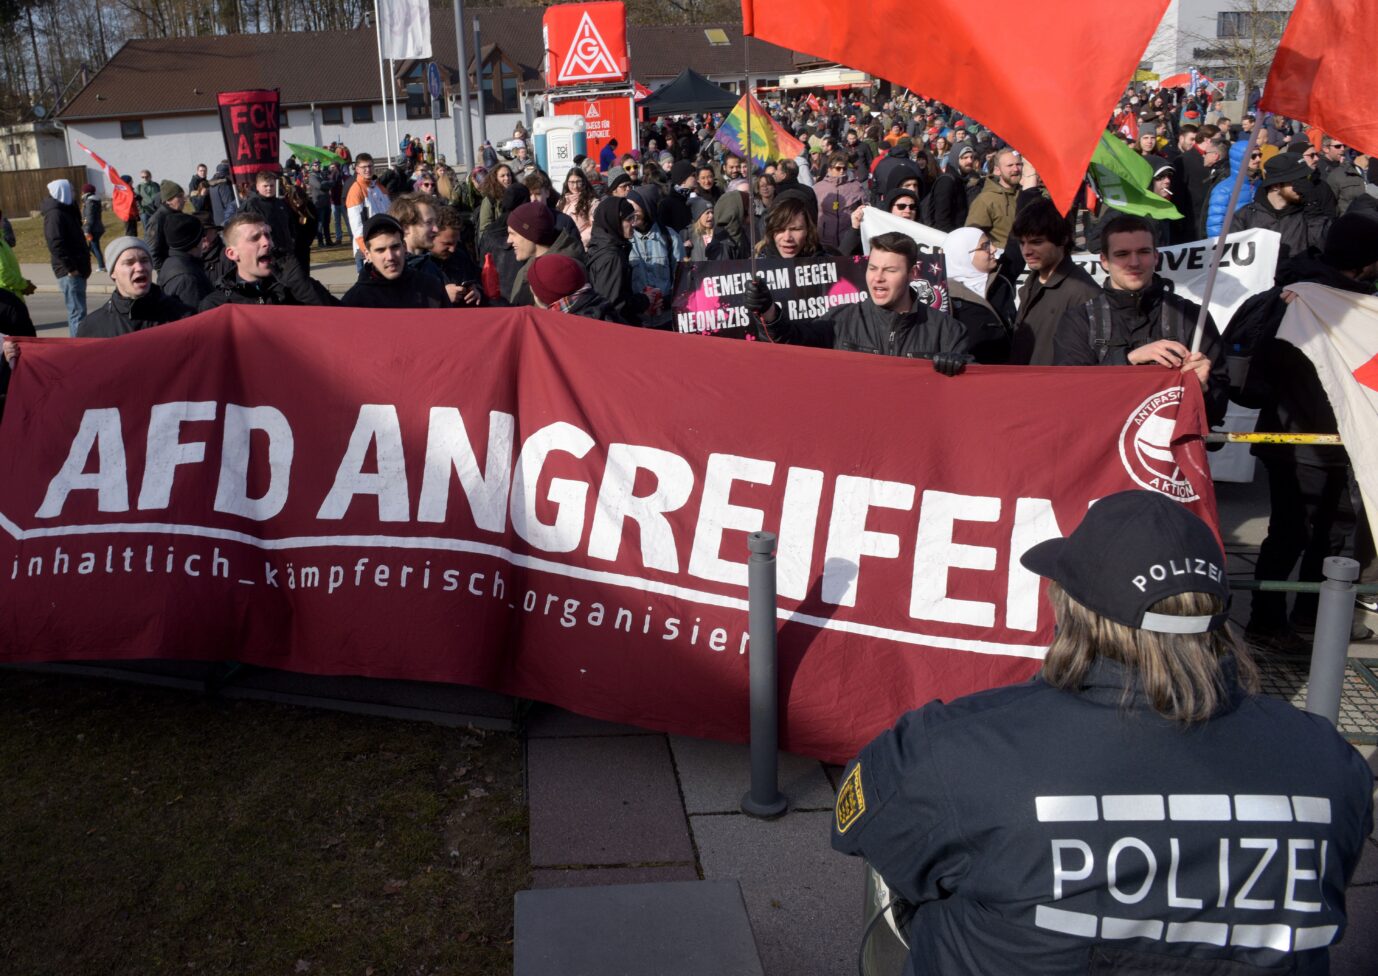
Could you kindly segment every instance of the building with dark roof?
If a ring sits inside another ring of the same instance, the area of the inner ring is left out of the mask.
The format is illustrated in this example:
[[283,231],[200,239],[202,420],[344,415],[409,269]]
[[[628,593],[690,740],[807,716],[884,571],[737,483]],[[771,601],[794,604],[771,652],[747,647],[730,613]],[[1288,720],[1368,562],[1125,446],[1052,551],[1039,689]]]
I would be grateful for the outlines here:
[[[66,128],[69,157],[78,165],[85,159],[75,143],[87,145],[125,173],[150,168],[156,177],[186,181],[198,163],[213,165],[225,155],[216,108],[217,92],[253,88],[279,88],[281,95],[282,141],[319,145],[340,140],[353,151],[386,156],[398,133],[434,133],[440,153],[453,157],[456,142],[449,95],[459,87],[453,12],[448,8],[431,9],[433,55],[448,85],[440,119],[433,121],[424,82],[425,62],[395,63],[399,116],[395,132],[385,129],[375,31],[368,27],[345,31],[223,35],[129,41],[58,114]],[[471,92],[477,93],[481,77],[489,140],[497,145],[509,138],[517,121],[530,122],[544,93],[542,7],[477,8],[482,47],[477,60],[467,43]],[[727,86],[742,82],[743,44],[749,44],[753,80],[767,85],[813,60],[741,35],[739,24],[713,28],[702,25],[628,26],[632,78],[650,88],[660,87],[688,66]],[[98,170],[88,169],[93,182],[104,188]]]

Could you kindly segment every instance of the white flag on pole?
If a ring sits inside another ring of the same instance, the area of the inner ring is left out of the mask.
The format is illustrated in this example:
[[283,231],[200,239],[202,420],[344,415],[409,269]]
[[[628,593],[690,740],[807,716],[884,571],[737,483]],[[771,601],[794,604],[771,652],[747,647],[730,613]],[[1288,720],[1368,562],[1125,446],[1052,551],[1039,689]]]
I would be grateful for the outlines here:
[[1276,337],[1296,346],[1311,360],[1335,414],[1339,431],[1359,485],[1370,527],[1378,534],[1378,298],[1309,283],[1301,283],[1288,286],[1297,296],[1288,307]]
[[377,0],[377,6],[381,39],[381,58],[397,60],[430,59],[432,50],[429,8],[428,0]]

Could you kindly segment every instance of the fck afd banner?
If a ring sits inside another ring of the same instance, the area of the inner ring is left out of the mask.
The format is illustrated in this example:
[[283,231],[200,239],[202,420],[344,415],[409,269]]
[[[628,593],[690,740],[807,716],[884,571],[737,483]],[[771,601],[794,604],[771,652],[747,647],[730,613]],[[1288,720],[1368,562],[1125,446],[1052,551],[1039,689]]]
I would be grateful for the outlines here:
[[[1280,246],[1280,235],[1270,230],[1252,229],[1229,235],[1212,297],[1210,312],[1219,329],[1223,331],[1231,316],[1246,299],[1273,286]],[[1158,273],[1173,283],[1178,294],[1199,303],[1204,291],[1216,237],[1200,241],[1158,248]],[[869,239],[881,233],[900,231],[914,238],[923,253],[940,252],[947,234],[934,228],[890,214],[876,208],[866,207],[861,229],[864,247],[869,251]],[[1072,254],[1073,260],[1100,283],[1109,277],[1097,255],[1082,252]]]
[[[757,258],[756,271],[764,276],[773,298],[793,320],[819,318],[840,305],[870,300],[865,280],[867,259],[858,257],[820,257],[812,259]],[[677,332],[706,334],[729,338],[754,338],[745,306],[745,290],[753,271],[750,260],[695,262],[680,276],[672,302]],[[944,258],[941,252],[926,254],[914,269],[913,287],[917,300],[945,312],[950,310]]]
[[[780,684],[785,749],[840,762],[912,706],[1030,677],[1051,635],[1050,611],[1018,556],[1039,541],[1071,530],[1092,500],[1126,487],[1165,492],[1215,523],[1198,386],[1163,368],[973,368],[953,379],[910,361],[814,349],[703,342],[528,309],[416,312],[231,306],[117,340],[25,340],[0,432],[0,660],[229,659],[294,671],[462,683],[554,703],[588,715],[685,734],[743,740],[748,728],[747,534],[763,529],[778,533]],[[359,357],[383,329],[390,338],[386,364]]]
[[273,89],[221,92],[217,96],[223,134],[232,174],[236,181],[251,180],[256,173],[264,171],[277,173],[281,171],[279,156],[279,90]]

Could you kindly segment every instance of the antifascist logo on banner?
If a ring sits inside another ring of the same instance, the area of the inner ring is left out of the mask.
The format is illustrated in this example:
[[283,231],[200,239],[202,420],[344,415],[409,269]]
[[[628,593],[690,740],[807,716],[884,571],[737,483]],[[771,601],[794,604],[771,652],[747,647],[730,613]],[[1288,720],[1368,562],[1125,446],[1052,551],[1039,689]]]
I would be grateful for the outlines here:
[[1182,502],[1195,501],[1199,497],[1191,482],[1183,474],[1172,446],[1182,394],[1181,386],[1160,391],[1145,399],[1126,421],[1119,440],[1119,454],[1126,471],[1139,486],[1162,493]]
[[[865,282],[866,259],[858,257],[823,257],[815,259],[757,259],[757,269],[764,277],[774,299],[792,320],[819,318],[840,305],[870,301]],[[678,332],[711,334],[719,337],[753,339],[745,305],[745,290],[753,269],[749,260],[697,262],[680,278],[672,304]],[[927,255],[917,264],[911,286],[918,302],[945,312],[950,310],[945,275],[945,260],[941,254]]]
[[250,177],[259,172],[280,172],[279,151],[279,90],[273,89],[224,92],[217,94],[222,130],[232,174],[235,178]]

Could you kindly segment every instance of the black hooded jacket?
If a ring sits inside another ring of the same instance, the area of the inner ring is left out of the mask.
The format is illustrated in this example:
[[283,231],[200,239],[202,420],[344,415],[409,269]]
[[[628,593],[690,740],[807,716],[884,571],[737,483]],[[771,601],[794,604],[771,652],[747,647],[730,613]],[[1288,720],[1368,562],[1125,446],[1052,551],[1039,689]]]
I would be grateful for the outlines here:
[[[1172,339],[1190,348],[1200,310],[1199,305],[1175,294],[1169,281],[1156,274],[1147,286],[1135,292],[1114,289],[1107,279],[1097,297],[1088,302],[1070,306],[1061,319],[1054,338],[1054,365],[1093,366],[1129,366],[1128,352],[1162,339]],[[1204,392],[1208,419],[1213,426],[1222,422],[1228,403],[1228,374],[1220,335],[1212,318],[1207,314],[1200,351],[1211,361],[1210,380]],[[1108,343],[1101,356],[1093,339],[1091,321],[1091,304],[1102,300],[1108,303],[1110,316]]]
[[158,285],[168,297],[181,303],[186,309],[186,314],[194,314],[202,301],[214,288],[206,272],[202,259],[180,250],[169,250],[158,273]]
[[1267,191],[1260,188],[1250,204],[1236,212],[1231,222],[1230,233],[1256,228],[1272,230],[1281,234],[1280,261],[1303,253],[1312,247],[1323,247],[1330,222],[1330,217],[1307,213],[1304,203],[1290,204],[1280,209],[1274,208],[1267,199]]
[[199,305],[198,311],[204,311],[226,304],[285,305],[301,305],[289,289],[276,277],[250,282],[241,281],[235,268],[231,267]]
[[148,294],[136,299],[126,298],[117,291],[112,293],[106,304],[87,315],[78,328],[77,338],[112,338],[181,319],[193,313],[185,305],[163,292],[157,285],[152,285]]
[[51,263],[55,276],[60,278],[72,275],[81,278],[89,278],[91,266],[91,255],[84,236],[80,214],[75,204],[62,204],[50,196],[42,201],[40,209],[43,219],[43,232],[51,257]]
[[417,309],[452,308],[443,282],[438,276],[422,272],[408,264],[398,278],[389,280],[380,275],[366,264],[358,281],[343,297],[342,304],[347,307],[369,308]]
[[764,341],[844,350],[907,358],[929,358],[940,352],[969,352],[965,327],[952,316],[916,302],[909,313],[899,313],[879,307],[869,300],[843,305],[816,319],[790,320],[782,306],[777,306],[778,314],[775,321],[766,326],[758,317],[755,321],[756,334]]
[[[1266,432],[1299,433],[1338,433],[1337,419],[1311,360],[1294,345],[1275,337],[1288,305],[1280,298],[1287,286],[1308,281],[1358,294],[1373,294],[1373,283],[1354,280],[1313,255],[1303,254],[1280,265],[1274,288],[1249,298],[1235,312],[1225,333],[1230,343],[1240,335],[1252,335],[1255,343],[1246,382],[1234,398],[1244,406],[1260,409],[1256,430]],[[1342,446],[1296,446],[1259,444],[1252,451],[1262,460],[1329,468],[1342,468],[1348,465],[1348,454]]]
[[631,324],[640,324],[640,318],[649,306],[649,298],[632,291],[630,259],[630,241],[623,237],[621,222],[634,216],[634,208],[628,200],[607,196],[597,207],[593,216],[593,225],[586,260],[589,282],[597,293],[606,298],[618,315]]

